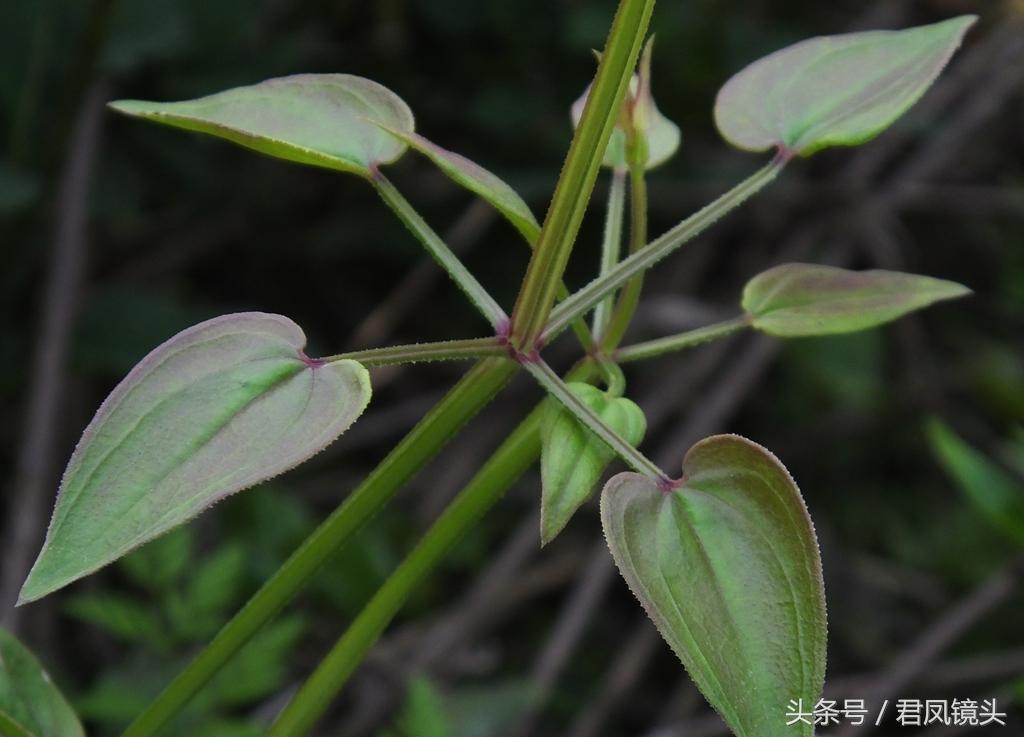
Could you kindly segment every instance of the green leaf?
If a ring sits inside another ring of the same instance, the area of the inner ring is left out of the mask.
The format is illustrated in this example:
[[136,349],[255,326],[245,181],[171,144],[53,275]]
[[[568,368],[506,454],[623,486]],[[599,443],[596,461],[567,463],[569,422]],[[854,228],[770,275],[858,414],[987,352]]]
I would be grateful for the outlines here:
[[934,418],[927,423],[926,430],[933,451],[970,504],[996,528],[1020,545],[1024,545],[1024,480],[1015,480],[992,461],[966,443],[944,423]]
[[65,608],[66,612],[73,617],[96,626],[111,636],[126,642],[145,643],[157,649],[162,648],[167,642],[166,634],[159,617],[145,602],[123,594],[99,592],[72,596]]
[[455,737],[456,733],[449,720],[442,695],[427,678],[421,676],[412,678],[408,685],[405,703],[395,725],[395,731],[388,733],[394,737]]
[[625,473],[612,477],[602,492],[602,519],[606,538],[619,570],[662,635],[686,667],[697,686],[738,737],[811,737],[812,725],[786,726],[785,710],[791,699],[814,705],[823,688],[826,648],[825,604],[820,559],[812,524],[795,483],[779,460],[761,446],[732,434],[705,438],[690,449],[684,460],[682,485],[666,491],[639,474]]
[[180,527],[148,543],[121,559],[120,564],[122,571],[136,584],[146,588],[153,592],[160,592],[173,585],[186,570],[192,558],[192,537],[190,528]]
[[870,328],[896,319],[908,313],[941,301],[960,297],[972,293],[969,289],[955,282],[928,277],[881,270],[853,271],[827,266],[795,263],[777,266],[758,275],[748,282],[743,291],[742,306],[749,313],[753,327],[776,337],[796,337],[848,333]]
[[[679,128],[659,112],[651,93],[651,59],[653,48],[653,37],[647,43],[640,59],[638,73],[632,76],[617,124],[608,143],[603,161],[603,166],[619,170],[628,169],[627,144],[627,128],[631,128],[644,139],[646,146],[646,169],[653,169],[671,158],[679,148],[681,137]],[[571,107],[571,116],[574,127],[578,125],[590,92],[589,86]]]
[[7,737],[84,737],[84,731],[75,713],[32,653],[7,631],[0,627],[0,733]]
[[726,141],[741,149],[759,152],[776,146],[805,156],[827,147],[857,145],[875,137],[907,111],[924,94],[948,62],[977,16],[963,16],[935,24],[898,31],[873,31],[809,39],[786,48],[751,64],[732,78],[720,89],[715,106],[716,125]]
[[111,108],[125,114],[223,138],[265,154],[295,162],[328,168],[369,177],[377,165],[391,163],[404,153],[406,145],[373,123],[379,122],[393,129],[411,133],[414,129],[413,115],[403,100],[382,85],[364,78],[343,74],[302,74],[263,81],[254,85],[236,88],[190,101],[163,103],[133,100],[111,102]]
[[532,244],[537,240],[540,227],[530,208],[510,186],[494,174],[466,157],[446,149],[415,133],[400,130],[380,123],[379,126],[431,160],[445,174],[458,184],[468,189],[489,203],[505,217]]
[[[579,507],[590,497],[604,470],[615,457],[615,452],[576,419],[574,415],[560,404],[550,403],[547,417],[543,425],[541,463],[542,479],[541,544],[546,544],[555,538]],[[642,439],[646,430],[646,419],[641,409],[629,399],[614,397],[596,387],[581,382],[570,382],[567,387],[607,424],[633,445],[637,445]]]
[[107,564],[195,516],[222,498],[291,469],[321,450],[357,420],[370,398],[368,372],[353,360],[325,363],[307,358],[302,350],[306,340],[301,328],[283,316],[260,313],[241,313],[214,318],[179,333],[145,357],[111,393],[86,429],[66,469],[44,546],[21,593],[21,603],[37,599]]

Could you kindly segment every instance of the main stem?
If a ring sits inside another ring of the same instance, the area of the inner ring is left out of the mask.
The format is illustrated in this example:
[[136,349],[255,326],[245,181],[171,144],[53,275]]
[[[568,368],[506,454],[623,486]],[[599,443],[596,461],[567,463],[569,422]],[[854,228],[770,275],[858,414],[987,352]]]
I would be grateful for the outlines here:
[[543,403],[530,414],[506,440],[444,512],[368,603],[274,722],[267,737],[299,737],[308,733],[414,590],[438,564],[446,553],[535,461],[540,451],[539,429],[544,413]]
[[[599,275],[606,275],[618,262],[620,257],[625,191],[625,183],[626,173],[622,170],[616,169],[612,174],[606,211]],[[605,333],[611,316],[614,303],[613,295],[608,295],[596,305],[593,315],[593,334],[599,338]]]
[[550,206],[513,310],[511,339],[514,347],[527,352],[533,350],[551,312],[558,284],[561,280],[632,74],[636,63],[655,0],[621,0],[580,122],[577,127]]
[[477,363],[405,437],[336,511],[322,523],[231,620],[221,630],[207,647],[125,731],[122,737],[151,737],[170,721],[261,627],[286,605],[329,557],[337,551],[368,519],[385,505],[399,488],[424,466],[471,417],[477,413],[512,376],[518,368],[514,362],[502,359],[488,359]]

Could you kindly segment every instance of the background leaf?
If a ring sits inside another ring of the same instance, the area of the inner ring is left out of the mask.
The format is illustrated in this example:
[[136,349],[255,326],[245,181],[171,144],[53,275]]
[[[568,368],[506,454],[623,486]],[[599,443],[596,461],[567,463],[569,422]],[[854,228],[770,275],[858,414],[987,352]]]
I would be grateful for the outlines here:
[[707,699],[739,737],[811,736],[812,725],[785,726],[785,707],[792,698],[814,705],[821,692],[824,680],[826,635],[825,604],[820,559],[812,524],[795,483],[780,462],[765,449],[739,436],[723,435],[705,439],[692,447],[683,461],[683,485],[666,493],[645,477],[629,472],[612,477],[602,492],[602,520],[607,541],[621,574]]
[[724,138],[738,148],[759,152],[778,145],[806,156],[828,146],[861,144],[879,134],[909,109],[924,94],[948,62],[977,16],[963,16],[938,23],[899,31],[875,31],[814,38],[797,43],[751,64],[733,77],[720,89],[715,106],[715,122]]
[[116,559],[145,542],[194,517],[216,501],[291,468],[323,449],[356,420],[368,403],[370,392],[367,370],[352,360],[323,364],[308,360],[302,350],[307,340],[299,327],[285,317],[261,313],[238,313],[208,320],[173,337],[148,355],[111,393],[87,428],[66,469],[45,544],[22,591],[21,601],[34,600]]
[[934,418],[928,422],[926,429],[933,451],[971,505],[995,527],[1019,544],[1024,546],[1024,479],[1015,480],[992,461],[966,443],[944,423]]
[[796,263],[777,266],[758,275],[748,282],[743,291],[742,306],[750,314],[753,327],[777,337],[795,337],[847,333],[877,326],[939,301],[960,297],[970,293],[969,289],[952,281],[882,270],[854,271],[828,266]]
[[0,728],[13,733],[9,737],[20,737],[16,729],[31,737],[84,737],[84,730],[70,706],[35,657],[6,630],[0,628]]
[[342,74],[301,74],[264,81],[255,85],[236,88],[190,101],[163,103],[124,99],[110,104],[112,108],[125,114],[223,138],[277,158],[369,176],[372,166],[393,162],[405,152],[405,144],[372,123],[377,120],[393,129],[412,133],[415,121],[407,105],[395,94],[380,84],[357,76]]
[[[548,417],[544,424],[541,459],[542,493],[541,522],[541,542],[546,544],[555,538],[579,507],[589,498],[605,469],[615,456],[614,451],[579,422],[574,415],[559,404],[550,403]],[[584,403],[630,443],[637,446],[646,432],[646,420],[642,410],[633,402],[626,398],[612,396],[597,387],[581,382],[570,382],[568,386]]]

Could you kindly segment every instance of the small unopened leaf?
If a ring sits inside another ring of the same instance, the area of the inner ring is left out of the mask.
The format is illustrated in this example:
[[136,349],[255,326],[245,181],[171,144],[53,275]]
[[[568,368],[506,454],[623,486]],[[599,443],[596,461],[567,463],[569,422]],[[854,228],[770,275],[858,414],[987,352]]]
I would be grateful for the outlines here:
[[454,181],[487,201],[514,225],[531,244],[539,235],[540,226],[529,207],[510,186],[494,174],[466,157],[443,148],[418,134],[399,130],[380,124],[386,130],[429,159]]
[[[573,414],[560,405],[552,403],[543,431],[541,461],[542,483],[541,532],[542,544],[547,544],[563,529],[577,509],[589,498],[605,469],[615,456],[614,451],[579,422]],[[634,446],[641,441],[646,429],[646,419],[641,409],[633,401],[622,397],[616,398],[597,388],[586,383],[572,382],[567,384],[572,392],[610,427]]]
[[970,446],[942,422],[933,419],[927,426],[928,435],[934,452],[946,470],[953,478],[968,501],[991,524],[1019,544],[1024,546],[1024,479],[1015,479],[995,463]]
[[969,289],[955,282],[922,276],[882,270],[854,271],[829,266],[793,263],[778,266],[762,273],[748,282],[743,292],[742,305],[751,318],[753,327],[777,337],[794,337],[849,333],[873,327],[896,319],[908,313],[935,303],[969,294]]
[[84,731],[75,713],[32,653],[8,632],[0,627],[0,735],[7,737],[84,737]]
[[[646,149],[645,169],[652,169],[667,161],[679,148],[681,137],[680,128],[662,115],[655,104],[651,90],[651,61],[653,46],[653,38],[646,44],[639,63],[638,73],[632,76],[619,119],[610,139],[602,162],[603,166],[621,170],[627,169],[629,164],[627,156],[627,128],[631,128],[639,136],[643,138]],[[589,86],[571,107],[571,116],[574,127],[579,125],[590,90]]]
[[814,38],[792,45],[751,64],[728,81],[720,91],[715,106],[715,121],[721,133],[730,143],[744,150],[760,151],[779,146],[805,156],[830,146],[856,145],[872,139],[905,113],[929,88],[959,46],[966,31],[976,21],[976,16],[963,16],[935,24],[898,31],[875,31]]
[[698,687],[738,737],[811,737],[814,728],[808,724],[786,725],[786,708],[792,699],[814,705],[822,692],[825,668],[826,620],[820,559],[812,524],[795,483],[780,462],[765,449],[739,436],[725,435],[706,438],[691,448],[683,461],[683,485],[667,491],[635,472],[614,476],[602,491],[602,520],[607,541],[618,568],[668,644],[680,658]]
[[223,138],[271,156],[291,161],[369,176],[374,166],[393,162],[405,152],[406,144],[373,123],[378,122],[396,130],[411,133],[414,129],[413,115],[403,100],[385,87],[368,79],[344,74],[302,74],[263,81],[254,85],[236,88],[190,101],[164,103],[124,99],[110,104],[112,108],[125,114]]
[[324,363],[308,359],[302,351],[306,339],[300,327],[283,316],[260,313],[241,313],[212,319],[179,333],[145,357],[111,393],[85,431],[66,469],[44,546],[21,593],[21,602],[35,600],[97,569],[193,517],[224,497],[284,472],[322,450],[358,418],[370,398],[367,370],[353,360]]

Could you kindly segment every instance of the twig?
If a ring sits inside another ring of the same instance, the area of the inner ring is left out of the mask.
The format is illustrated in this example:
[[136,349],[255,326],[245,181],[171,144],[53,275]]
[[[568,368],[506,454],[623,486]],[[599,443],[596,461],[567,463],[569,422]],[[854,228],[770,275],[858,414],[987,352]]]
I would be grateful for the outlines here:
[[68,347],[84,273],[87,247],[87,208],[102,127],[103,103],[108,96],[107,85],[101,81],[92,84],[83,99],[70,141],[69,154],[60,176],[55,211],[55,222],[50,269],[45,289],[43,308],[32,358],[24,433],[9,497],[0,567],[0,624],[16,633],[20,628],[22,611],[12,607],[39,544],[45,524],[45,503],[53,478],[60,412],[64,394]]

